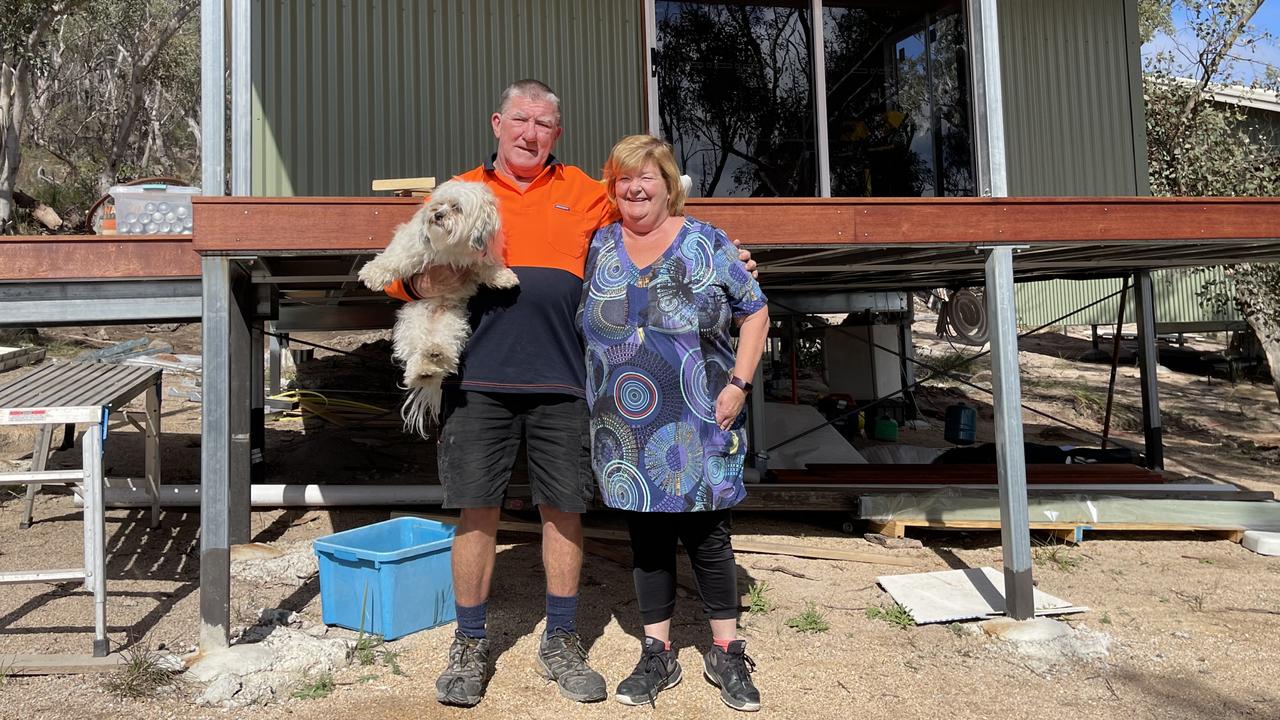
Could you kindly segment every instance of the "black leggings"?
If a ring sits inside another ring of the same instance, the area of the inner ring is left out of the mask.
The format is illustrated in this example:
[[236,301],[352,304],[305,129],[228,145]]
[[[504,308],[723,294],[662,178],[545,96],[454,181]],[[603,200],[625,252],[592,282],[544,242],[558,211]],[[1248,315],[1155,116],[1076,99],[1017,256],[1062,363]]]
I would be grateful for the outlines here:
[[696,583],[704,608],[711,619],[737,619],[740,596],[737,587],[736,565],[731,544],[729,510],[709,512],[665,513],[627,512],[633,555],[633,573],[639,607],[644,625],[655,624],[668,620],[673,616],[676,599],[676,549],[677,538],[683,544],[690,558]]

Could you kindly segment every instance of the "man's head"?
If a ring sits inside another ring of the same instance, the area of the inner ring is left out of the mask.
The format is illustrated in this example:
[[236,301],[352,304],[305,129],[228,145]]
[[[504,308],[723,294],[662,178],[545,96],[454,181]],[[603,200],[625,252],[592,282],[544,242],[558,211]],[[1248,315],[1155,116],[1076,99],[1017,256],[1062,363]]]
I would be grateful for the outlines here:
[[498,143],[497,154],[497,167],[518,180],[531,180],[541,171],[562,131],[560,124],[560,101],[551,89],[540,81],[528,79],[516,82],[505,89],[500,97],[498,109],[491,117],[491,124]]

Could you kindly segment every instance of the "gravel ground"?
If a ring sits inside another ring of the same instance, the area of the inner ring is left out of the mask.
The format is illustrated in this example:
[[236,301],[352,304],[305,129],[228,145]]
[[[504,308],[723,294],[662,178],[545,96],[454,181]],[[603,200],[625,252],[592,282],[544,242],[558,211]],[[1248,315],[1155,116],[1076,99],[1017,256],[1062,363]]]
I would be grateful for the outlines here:
[[[1280,718],[1275,668],[1280,667],[1280,558],[1263,558],[1227,541],[1196,535],[1106,534],[1051,557],[1038,550],[1035,575],[1040,588],[1091,610],[1068,622],[1111,637],[1110,655],[1102,661],[1041,669],[1001,643],[959,626],[900,627],[868,617],[865,609],[889,604],[875,577],[913,568],[759,555],[739,555],[741,589],[767,582],[771,612],[743,615],[743,630],[765,704],[761,718],[971,718],[1050,717],[1147,719]],[[0,718],[139,718],[434,718],[469,714],[435,704],[433,686],[453,630],[445,626],[388,644],[406,675],[395,675],[384,665],[350,667],[335,676],[336,687],[329,697],[234,711],[194,707],[194,688],[180,688],[149,700],[121,700],[104,691],[96,676],[5,677],[0,667]],[[186,652],[195,645],[198,630],[198,515],[165,511],[161,530],[148,530],[144,511],[109,511],[109,625],[113,645]],[[1180,414],[1199,408],[1196,425],[1170,431],[1169,454],[1173,468],[1259,489],[1276,489],[1277,416],[1270,388],[1161,376],[1161,389]],[[612,702],[582,707],[562,698],[538,676],[533,660],[542,616],[541,573],[537,543],[500,545],[490,627],[499,653],[489,694],[472,716],[554,718],[643,716],[655,711]],[[734,522],[739,537],[780,540],[911,558],[919,571],[1001,564],[998,533],[921,533],[925,549],[887,551],[839,532],[839,516],[741,514]],[[91,636],[91,596],[68,584],[4,586],[0,591],[0,653],[87,653]],[[609,560],[589,555],[584,572],[580,626],[594,665],[614,687],[638,658],[640,630],[628,569]],[[32,529],[17,531],[20,502],[0,496],[0,569],[77,566],[81,552],[79,516],[68,494],[42,493]],[[417,460],[414,442],[360,444],[330,435],[309,447],[294,425],[274,425],[267,442],[288,449],[273,460],[272,476],[304,479],[334,472],[368,475],[371,462],[389,476]],[[687,595],[677,609],[675,637],[686,672],[684,683],[659,697],[658,712],[670,718],[735,717],[697,670],[710,636]],[[254,513],[254,539],[290,549],[327,533],[387,518],[386,511],[336,512],[295,510]],[[233,583],[233,623],[248,625],[268,606],[295,610],[312,623],[321,619],[317,583],[242,579]],[[193,481],[198,471],[198,407],[196,403],[166,398],[165,474],[168,481]],[[1023,354],[1024,366],[1058,377],[1068,368],[1083,382],[1096,383],[1106,369],[1054,359],[1051,351]],[[138,460],[133,429],[118,428],[108,443],[107,465],[127,474]],[[24,467],[31,435],[9,428],[0,432],[0,463]],[[803,635],[785,624],[811,604],[830,622],[826,632]],[[1059,387],[1040,396],[1045,408],[1069,410],[1070,401]],[[1242,426],[1250,444],[1233,443],[1222,428]],[[50,468],[77,464],[77,451],[56,455]],[[589,523],[614,526],[609,516],[592,516]],[[504,544],[523,540],[521,535],[502,535]]]

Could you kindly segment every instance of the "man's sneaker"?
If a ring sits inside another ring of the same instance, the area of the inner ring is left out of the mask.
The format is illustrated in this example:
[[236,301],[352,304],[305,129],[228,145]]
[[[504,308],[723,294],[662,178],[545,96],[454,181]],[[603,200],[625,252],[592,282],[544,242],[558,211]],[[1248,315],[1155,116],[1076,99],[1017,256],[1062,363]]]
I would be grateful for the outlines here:
[[587,653],[577,634],[558,629],[544,636],[539,648],[538,663],[542,676],[556,682],[562,695],[578,702],[592,702],[604,700],[607,696],[605,679],[586,664]]
[[464,635],[459,631],[455,631],[455,637],[450,649],[448,666],[436,681],[437,699],[441,704],[469,707],[476,705],[483,697],[488,680],[490,644],[487,638],[471,638]]
[[621,703],[633,706],[647,704],[656,707],[655,699],[659,692],[678,684],[682,678],[682,671],[673,649],[666,649],[666,645],[663,641],[650,637],[645,637],[640,660],[631,674],[620,683],[615,693],[615,698]]
[[745,641],[735,640],[730,643],[727,652],[715,645],[704,655],[704,674],[708,680],[719,688],[722,701],[731,708],[743,711],[757,711],[761,708],[759,692],[752,682],[750,676],[755,667],[755,663],[745,652]]

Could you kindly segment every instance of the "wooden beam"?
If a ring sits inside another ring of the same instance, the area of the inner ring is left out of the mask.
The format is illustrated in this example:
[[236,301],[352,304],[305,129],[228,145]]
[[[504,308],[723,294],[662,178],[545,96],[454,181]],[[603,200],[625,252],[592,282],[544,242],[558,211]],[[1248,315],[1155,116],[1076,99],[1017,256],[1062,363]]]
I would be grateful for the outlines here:
[[126,663],[124,656],[119,653],[114,653],[104,657],[97,657],[85,655],[28,655],[0,654],[0,674],[17,675],[44,675],[98,673],[115,671]]
[[[1163,241],[1275,240],[1280,234],[1280,198],[707,198],[689,200],[687,213],[718,226],[745,244],[768,247],[847,246],[881,247],[1104,242],[1119,243]],[[200,252],[273,251],[308,250],[323,252],[379,250],[387,244],[396,225],[409,218],[420,201],[409,198],[300,198],[194,197],[196,247]]]
[[317,197],[283,198],[210,196],[193,198],[193,224],[197,229],[194,246],[199,253],[242,253],[304,251],[315,253],[381,251],[389,242],[396,227],[409,219],[422,203],[421,199],[376,197]]
[[0,236],[0,281],[198,277],[200,273],[199,255],[192,249],[192,236],[120,236],[69,235],[65,236]]

